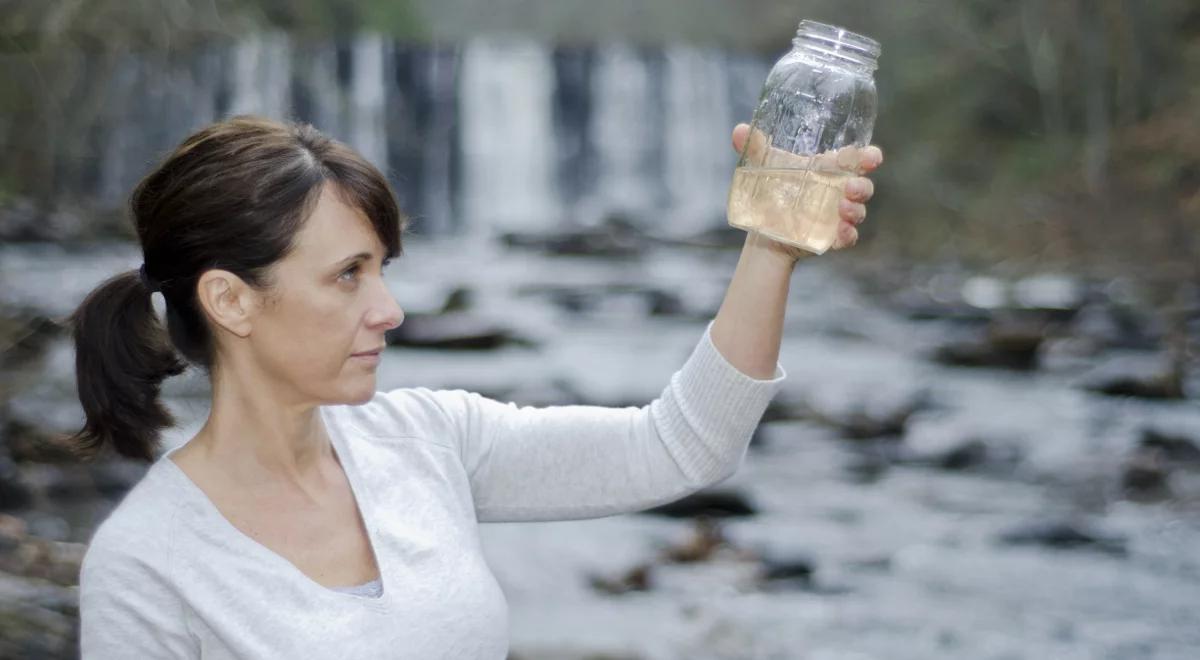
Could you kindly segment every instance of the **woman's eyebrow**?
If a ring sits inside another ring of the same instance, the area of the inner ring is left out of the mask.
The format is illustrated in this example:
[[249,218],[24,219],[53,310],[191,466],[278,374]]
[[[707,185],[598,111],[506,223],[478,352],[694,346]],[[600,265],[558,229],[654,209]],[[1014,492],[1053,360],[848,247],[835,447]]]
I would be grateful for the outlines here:
[[356,260],[365,259],[370,259],[373,255],[369,252],[361,252],[345,258],[335,264],[337,266],[345,265]]

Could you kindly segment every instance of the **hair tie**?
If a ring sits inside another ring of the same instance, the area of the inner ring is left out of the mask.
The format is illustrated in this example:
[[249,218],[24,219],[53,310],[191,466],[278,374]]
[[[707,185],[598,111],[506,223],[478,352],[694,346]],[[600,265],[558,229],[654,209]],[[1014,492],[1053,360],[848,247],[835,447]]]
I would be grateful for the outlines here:
[[143,263],[139,269],[139,278],[145,287],[152,293],[157,291],[161,291],[161,285],[147,273],[145,264]]

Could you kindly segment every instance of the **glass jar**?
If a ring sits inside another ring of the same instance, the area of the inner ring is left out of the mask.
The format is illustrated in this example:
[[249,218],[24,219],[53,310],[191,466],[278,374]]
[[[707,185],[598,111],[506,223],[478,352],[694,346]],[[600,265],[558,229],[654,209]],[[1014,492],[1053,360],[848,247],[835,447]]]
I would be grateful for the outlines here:
[[800,22],[791,50],[778,60],[769,73],[752,119],[750,131],[733,176],[728,202],[728,224],[747,231],[756,231],[772,239],[822,255],[837,239],[838,207],[847,179],[857,175],[860,149],[870,143],[878,103],[873,75],[881,49],[877,41],[835,26],[806,20]]

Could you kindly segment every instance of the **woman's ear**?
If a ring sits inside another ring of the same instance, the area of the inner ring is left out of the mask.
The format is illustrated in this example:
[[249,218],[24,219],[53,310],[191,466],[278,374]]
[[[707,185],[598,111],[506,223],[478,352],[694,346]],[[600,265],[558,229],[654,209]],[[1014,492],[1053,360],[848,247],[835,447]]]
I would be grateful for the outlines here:
[[197,283],[197,296],[200,304],[214,324],[240,337],[248,337],[251,332],[253,315],[258,306],[258,294],[238,276],[226,270],[212,269],[202,274]]

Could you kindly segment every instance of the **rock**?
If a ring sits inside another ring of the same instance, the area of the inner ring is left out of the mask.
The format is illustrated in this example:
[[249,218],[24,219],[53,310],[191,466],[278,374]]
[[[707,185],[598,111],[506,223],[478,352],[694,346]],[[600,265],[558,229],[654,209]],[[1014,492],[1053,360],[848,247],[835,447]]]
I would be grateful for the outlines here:
[[857,452],[841,466],[849,482],[861,484],[871,484],[879,481],[887,474],[892,462],[881,452]]
[[1021,524],[1001,533],[998,538],[1000,542],[1009,545],[1035,545],[1055,549],[1083,549],[1094,550],[1113,555],[1126,555],[1125,539],[1117,536],[1106,535],[1076,523],[1064,521],[1049,521]]
[[1039,319],[997,318],[990,322],[979,337],[966,340],[950,341],[935,349],[933,356],[934,361],[947,365],[969,367],[991,367],[1021,370],[1032,370],[1038,366],[1038,353],[1047,331],[1045,322]]
[[667,561],[679,563],[687,563],[705,561],[711,558],[718,549],[730,545],[718,524],[709,518],[701,516],[694,521],[694,536],[682,545],[669,547],[663,550],[661,557]]
[[1178,470],[1200,470],[1200,446],[1182,435],[1174,435],[1151,428],[1144,428],[1139,444],[1124,461],[1121,470],[1121,484],[1123,493],[1131,500],[1147,502],[1169,499],[1176,495],[1171,482],[1172,473]]
[[706,489],[691,494],[672,502],[645,510],[641,513],[679,518],[693,518],[701,516],[707,516],[719,518],[750,516],[758,514],[756,508],[752,505],[747,496],[738,491],[730,489]]
[[969,435],[960,439],[931,437],[927,436],[906,439],[906,444],[898,461],[905,464],[928,466],[943,470],[1009,474],[1023,460],[1022,443],[1013,439],[975,435]]
[[1083,377],[1081,385],[1086,390],[1110,396],[1119,396],[1158,400],[1169,400],[1185,398],[1182,375],[1159,360],[1154,360],[1144,356],[1133,356],[1129,355],[1111,359]]
[[1200,467],[1200,444],[1182,435],[1174,435],[1152,428],[1144,428],[1140,444],[1142,448],[1161,452],[1166,460],[1182,466],[1193,466]]
[[1084,306],[1074,318],[1067,332],[1071,336],[1084,339],[1103,349],[1154,350],[1160,347],[1163,339],[1163,329],[1155,323],[1149,314],[1128,306],[1118,305],[1108,302],[1094,302]]
[[905,396],[897,400],[860,401],[852,407],[841,410],[820,410],[814,407],[809,409],[808,417],[817,422],[838,430],[843,438],[854,440],[868,440],[880,438],[899,438],[904,434],[908,421],[915,413],[927,409],[933,404],[928,392],[923,390]]
[[440,312],[443,314],[466,311],[474,306],[474,301],[475,293],[471,289],[464,287],[456,287],[447,295],[445,300],[441,307]]
[[8,455],[4,448],[0,445],[0,511],[8,511],[21,510],[29,507],[33,501],[33,490],[23,477],[16,464]]
[[652,564],[640,564],[620,576],[613,578],[595,575],[589,575],[588,580],[591,587],[598,591],[612,595],[619,595],[633,591],[648,591],[651,587],[651,574]]
[[620,298],[633,299],[634,305],[640,305],[647,317],[669,317],[709,321],[716,311],[691,307],[678,293],[658,287],[639,284],[609,283],[567,285],[561,284],[536,284],[519,286],[515,292],[518,297],[541,297],[556,307],[573,314],[604,311],[606,305],[612,306],[630,302]]
[[808,557],[797,557],[785,559],[774,557],[765,557],[762,562],[762,579],[766,581],[787,582],[791,586],[802,589],[810,589],[814,587],[814,577],[816,569],[815,561]]
[[519,338],[509,329],[486,319],[463,311],[444,314],[409,314],[400,326],[386,332],[385,337],[389,346],[447,350],[494,350],[510,344],[531,345],[529,341]]
[[1157,501],[1170,498],[1172,493],[1169,482],[1170,471],[1160,452],[1139,449],[1134,451],[1125,461],[1122,469],[1121,488],[1127,498],[1137,501]]
[[643,233],[629,222],[616,218],[609,218],[602,227],[538,232],[508,232],[500,235],[500,241],[508,247],[536,249],[550,255],[563,256],[586,256],[612,258],[639,257],[645,252],[650,242]]

